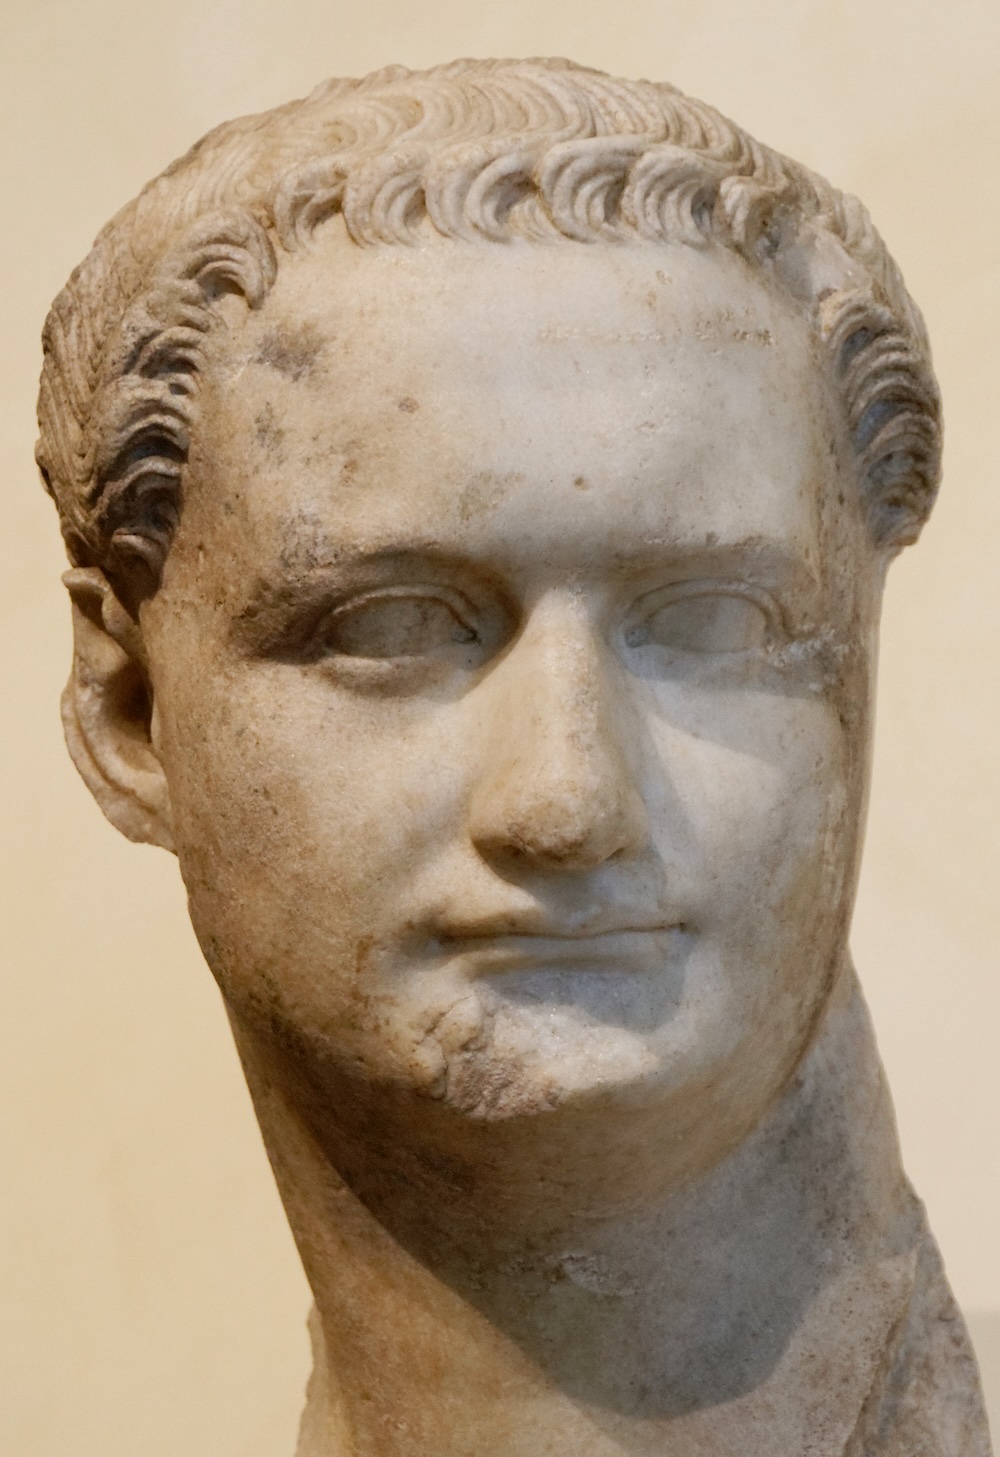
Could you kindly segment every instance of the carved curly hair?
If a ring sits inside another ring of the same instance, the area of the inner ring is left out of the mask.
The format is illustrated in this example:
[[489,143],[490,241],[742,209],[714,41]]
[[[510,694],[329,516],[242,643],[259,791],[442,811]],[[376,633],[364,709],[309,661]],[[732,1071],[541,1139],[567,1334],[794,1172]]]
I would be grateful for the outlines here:
[[811,172],[763,146],[710,107],[665,84],[621,81],[564,61],[461,61],[419,73],[393,67],[359,80],[330,80],[301,101],[217,127],[149,185],[106,226],[53,305],[44,330],[37,461],[58,509],[72,563],[100,566],[135,599],[155,590],[177,524],[206,336],[217,319],[220,294],[235,293],[253,310],[268,296],[283,253],[307,247],[314,231],[337,213],[357,246],[408,245],[431,235],[477,243],[644,240],[733,249],[800,302],[827,348],[857,455],[858,487],[874,540],[890,552],[915,539],[933,503],[940,471],[940,403],[923,320],[864,207]]

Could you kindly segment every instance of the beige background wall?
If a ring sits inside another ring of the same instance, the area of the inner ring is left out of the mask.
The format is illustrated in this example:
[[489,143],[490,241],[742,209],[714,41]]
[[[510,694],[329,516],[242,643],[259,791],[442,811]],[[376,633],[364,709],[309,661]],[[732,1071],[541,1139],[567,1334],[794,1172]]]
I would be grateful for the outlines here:
[[948,408],[946,488],[922,545],[895,567],[886,614],[875,791],[854,944],[894,1088],[907,1164],[926,1201],[1000,1409],[1000,904],[1000,776],[997,771],[1000,497],[995,474],[1000,305],[1000,11],[996,0],[504,0],[257,0],[6,0],[2,15],[2,227],[3,573],[3,839],[0,1256],[0,1451],[29,1457],[289,1457],[306,1362],[304,1289],[213,989],[189,930],[174,861],[159,851],[128,846],[103,821],[68,766],[55,710],[70,651],[55,519],[32,474],[33,402],[43,312],[101,223],[149,177],[216,121],[298,95],[328,74],[359,74],[391,60],[420,65],[461,55],[564,53],[623,74],[672,79],[866,198],[928,316]]

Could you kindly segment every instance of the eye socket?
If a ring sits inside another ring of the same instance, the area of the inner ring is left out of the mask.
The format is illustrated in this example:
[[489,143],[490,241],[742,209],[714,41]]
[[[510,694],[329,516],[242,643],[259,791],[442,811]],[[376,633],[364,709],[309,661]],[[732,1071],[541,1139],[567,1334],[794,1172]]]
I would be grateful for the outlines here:
[[356,658],[381,660],[424,656],[479,642],[478,633],[461,616],[452,604],[440,597],[420,591],[380,593],[352,601],[337,608],[325,619],[317,635],[325,654]]
[[702,590],[691,590],[662,599],[638,621],[626,628],[625,639],[629,647],[658,646],[677,652],[712,655],[745,653],[766,647],[772,636],[772,618],[761,602],[747,592],[741,590],[706,588]]

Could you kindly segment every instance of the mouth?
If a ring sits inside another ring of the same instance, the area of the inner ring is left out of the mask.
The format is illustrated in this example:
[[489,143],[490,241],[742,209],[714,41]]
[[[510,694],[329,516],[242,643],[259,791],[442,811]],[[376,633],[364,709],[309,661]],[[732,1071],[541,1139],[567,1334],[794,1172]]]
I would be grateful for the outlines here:
[[541,968],[559,969],[592,968],[627,971],[662,966],[675,950],[686,929],[683,923],[658,922],[649,924],[615,926],[599,930],[580,928],[525,930],[471,930],[445,934],[436,943],[445,956],[471,958],[483,972]]

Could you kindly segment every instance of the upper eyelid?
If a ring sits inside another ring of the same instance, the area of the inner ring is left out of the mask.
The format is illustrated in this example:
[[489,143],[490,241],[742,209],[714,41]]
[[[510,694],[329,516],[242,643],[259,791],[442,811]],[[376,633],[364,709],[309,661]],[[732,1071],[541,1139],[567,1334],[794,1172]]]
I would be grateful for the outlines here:
[[366,589],[346,594],[339,599],[329,603],[320,615],[318,627],[350,609],[390,598],[422,597],[431,600],[440,600],[453,610],[459,609],[464,613],[474,617],[477,611],[475,604],[464,594],[444,584],[404,583]]
[[755,603],[766,615],[770,624],[780,632],[788,632],[787,615],[779,598],[758,584],[739,579],[717,578],[684,578],[664,584],[645,593],[634,601],[626,615],[626,621],[637,619],[663,605],[688,598],[717,595],[742,597]]

